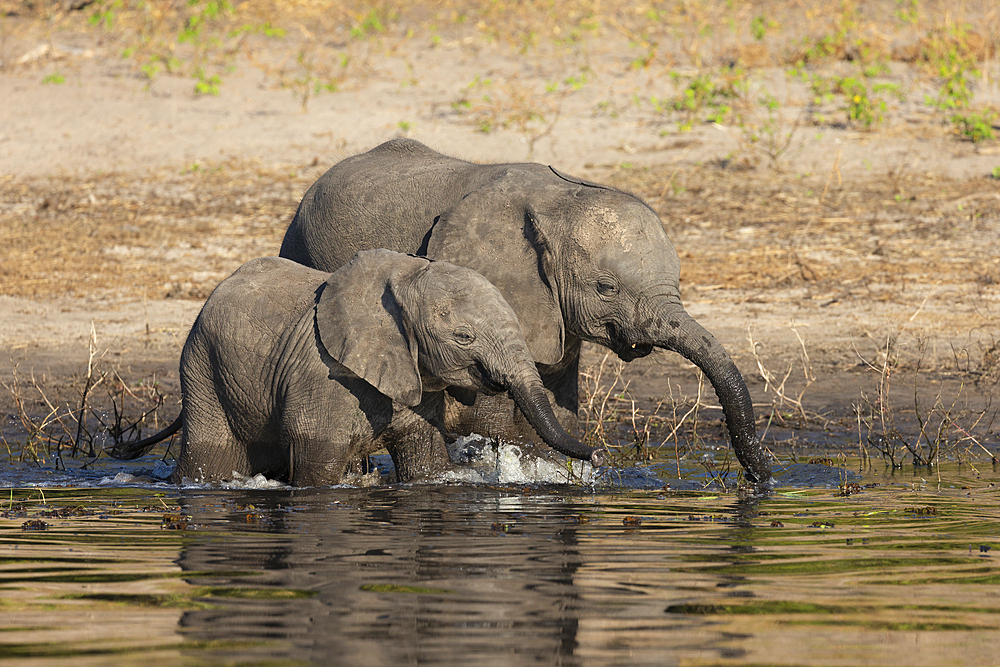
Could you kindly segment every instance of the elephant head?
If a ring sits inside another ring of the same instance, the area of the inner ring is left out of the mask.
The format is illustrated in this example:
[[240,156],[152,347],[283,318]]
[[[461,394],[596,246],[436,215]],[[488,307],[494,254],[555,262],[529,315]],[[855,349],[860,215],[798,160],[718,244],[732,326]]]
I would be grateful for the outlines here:
[[656,347],[677,352],[698,366],[706,375],[721,402],[734,451],[750,478],[759,485],[771,484],[771,474],[756,433],[752,401],[741,374],[721,344],[682,308],[679,290],[679,257],[655,212],[639,199],[620,191],[569,177],[554,171],[541,175],[536,165],[508,165],[503,173],[466,195],[460,203],[440,217],[428,238],[427,255],[476,269],[497,286],[520,317],[531,354],[540,364],[554,364],[562,358],[567,335],[608,347],[626,362],[647,355]]
[[441,390],[448,386],[490,394],[507,392],[541,438],[551,447],[567,455],[592,462],[596,466],[602,464],[602,451],[584,445],[565,432],[555,417],[515,313],[492,284],[472,269],[383,250],[361,251],[349,264],[332,274],[321,290],[316,308],[316,326],[322,343],[329,355],[399,405],[413,407],[421,402],[424,390]]

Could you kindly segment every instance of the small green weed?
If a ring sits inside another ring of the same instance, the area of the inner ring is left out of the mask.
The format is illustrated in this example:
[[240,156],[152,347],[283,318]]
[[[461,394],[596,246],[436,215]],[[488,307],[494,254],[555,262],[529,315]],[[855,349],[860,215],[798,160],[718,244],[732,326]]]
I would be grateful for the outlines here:
[[195,86],[195,93],[198,95],[207,95],[216,96],[220,93],[219,88],[222,79],[217,75],[210,75],[206,74],[203,68],[199,68],[194,72],[194,77],[196,81]]
[[327,92],[337,91],[342,80],[346,78],[346,71],[351,62],[350,57],[344,53],[336,54],[318,43],[316,39],[310,38],[305,45],[296,53],[295,65],[283,68],[279,75],[281,86],[290,89],[301,101],[301,110],[306,113],[311,97]]
[[393,12],[384,12],[380,14],[379,9],[372,9],[349,30],[352,38],[360,40],[377,35],[382,34],[386,32],[386,24],[396,19],[397,15]]
[[541,99],[533,90],[520,84],[514,79],[501,82],[478,76],[466,87],[466,94],[451,104],[453,111],[467,117],[468,121],[480,132],[487,134],[498,128],[514,127],[526,133],[529,125],[537,121],[544,122],[546,113],[555,109],[546,109],[544,113],[540,106]]
[[992,112],[975,112],[967,114],[956,114],[952,116],[951,121],[956,126],[963,137],[970,140],[974,143],[994,139],[994,135],[992,124],[996,117]]
[[[188,18],[185,26],[177,35],[178,42],[196,44],[206,38],[203,34],[203,29],[213,21],[233,12],[233,6],[225,0],[212,0],[202,3],[197,0],[188,0],[188,7],[195,8]],[[213,36],[209,39],[216,40]]]
[[[679,94],[669,101],[670,109],[683,115],[678,127],[682,131],[690,131],[695,122],[713,122],[721,124],[728,119],[737,124],[741,119],[736,107],[741,105],[747,93],[746,71],[739,68],[733,68],[718,75],[700,73],[693,76],[684,76],[672,71],[671,78],[674,83],[683,85]],[[662,110],[664,101],[654,97],[650,99],[655,109]]]
[[744,147],[765,155],[769,158],[769,166],[774,169],[778,169],[780,157],[790,148],[799,124],[798,120],[789,126],[783,115],[779,101],[772,95],[766,92],[758,94],[756,107],[747,114],[748,118],[742,122],[740,140]]
[[60,85],[65,83],[65,78],[62,74],[58,72],[54,72],[43,77],[42,82],[43,84],[52,85]]
[[890,94],[898,99],[903,96],[898,84],[886,83],[876,83],[869,86],[867,79],[854,77],[843,77],[834,79],[834,89],[844,96],[845,102],[844,110],[846,114],[848,123],[859,123],[868,128],[879,124],[883,121],[887,106],[884,96]]
[[111,2],[96,2],[97,8],[88,19],[89,24],[96,26],[99,25],[103,26],[106,30],[110,30],[114,28],[119,10],[123,9],[123,4],[122,0],[114,0]]
[[774,21],[762,14],[756,16],[751,20],[750,27],[750,32],[752,37],[759,42],[763,41],[770,29],[778,27],[778,24]]
[[859,21],[857,2],[853,0],[841,0],[839,8],[832,16],[833,23],[831,31],[819,37],[806,37],[800,43],[800,50],[795,60],[799,66],[842,57],[853,46],[859,45],[860,41],[854,34]]
[[897,8],[895,12],[896,18],[902,22],[912,24],[916,24],[919,17],[919,0],[896,0],[896,4]]
[[884,101],[870,98],[868,87],[863,81],[852,77],[846,77],[838,81],[838,87],[847,100],[846,110],[848,122],[859,121],[867,127],[880,122],[886,107]]
[[931,36],[923,55],[932,71],[941,81],[936,98],[926,97],[927,104],[946,111],[967,107],[972,99],[971,81],[979,75],[975,57],[967,46],[965,38],[965,29],[954,27],[946,31],[939,31]]

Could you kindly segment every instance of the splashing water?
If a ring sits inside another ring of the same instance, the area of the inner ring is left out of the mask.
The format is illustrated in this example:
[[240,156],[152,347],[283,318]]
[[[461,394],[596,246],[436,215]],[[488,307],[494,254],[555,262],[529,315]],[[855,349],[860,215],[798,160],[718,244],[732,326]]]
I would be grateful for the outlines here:
[[588,462],[571,459],[553,452],[552,458],[532,456],[517,445],[501,441],[492,441],[476,435],[461,437],[449,446],[449,457],[460,466],[434,477],[432,481],[483,484],[550,483],[592,485],[597,477],[594,467]]

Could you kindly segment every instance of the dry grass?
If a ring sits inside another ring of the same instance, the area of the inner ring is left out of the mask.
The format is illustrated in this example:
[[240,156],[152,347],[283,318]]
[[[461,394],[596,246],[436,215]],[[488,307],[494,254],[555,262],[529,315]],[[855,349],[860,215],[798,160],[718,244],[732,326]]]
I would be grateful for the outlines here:
[[1000,216],[1000,196],[993,181],[984,178],[960,181],[915,174],[907,181],[905,195],[898,195],[893,178],[873,176],[860,183],[843,183],[824,192],[821,178],[790,178],[764,172],[737,172],[709,167],[644,169],[619,171],[608,179],[617,186],[640,193],[658,210],[683,260],[683,280],[703,288],[769,289],[793,286],[808,286],[816,299],[842,299],[852,296],[880,299],[906,287],[943,283],[976,289],[1000,281],[1000,257],[979,251],[985,244],[1000,247],[1000,232],[994,223]]
[[[873,179],[852,188],[848,183],[828,192],[821,202],[818,184],[799,179],[780,179],[767,172],[730,172],[709,166],[678,169],[621,170],[609,175],[609,182],[639,194],[657,208],[683,259],[683,281],[702,290],[807,287],[815,300],[890,299],[900,291],[930,285],[957,286],[974,294],[1000,282],[1000,257],[980,250],[985,246],[1000,247],[1000,198],[990,180],[951,181],[937,178],[912,178],[906,199],[894,197],[889,179]],[[33,297],[108,293],[130,298],[205,297],[217,282],[249,258],[275,253],[301,195],[322,170],[311,167],[294,174],[264,169],[254,164],[203,165],[184,173],[157,173],[141,179],[113,174],[82,179],[36,178],[0,183],[0,243],[11,250],[0,268],[0,293]],[[677,183],[680,191],[665,193],[663,183]]]
[[148,174],[144,178],[115,174],[99,175],[84,179],[40,178],[0,183],[0,242],[9,252],[0,269],[0,293],[31,297],[98,295],[117,295],[127,298],[204,298],[220,280],[252,257],[276,254],[285,228],[303,191],[317,174],[296,175],[263,170],[253,164],[196,165],[182,173]]

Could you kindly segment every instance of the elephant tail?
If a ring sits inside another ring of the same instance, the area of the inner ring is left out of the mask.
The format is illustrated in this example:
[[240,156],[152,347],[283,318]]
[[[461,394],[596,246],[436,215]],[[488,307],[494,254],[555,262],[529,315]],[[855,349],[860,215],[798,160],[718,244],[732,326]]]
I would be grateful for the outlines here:
[[180,429],[183,423],[183,411],[171,424],[152,436],[134,442],[118,443],[104,450],[114,458],[122,460],[131,460],[143,455],[158,443],[176,434]]

